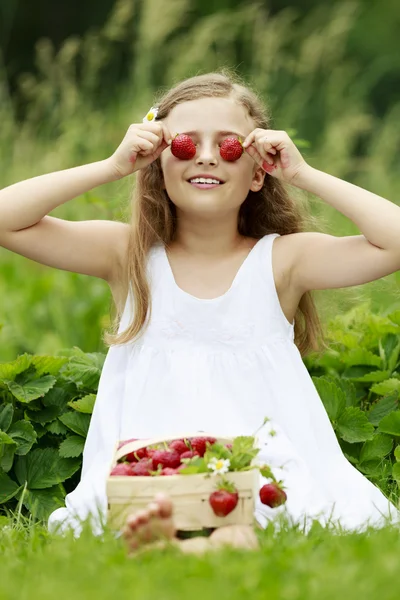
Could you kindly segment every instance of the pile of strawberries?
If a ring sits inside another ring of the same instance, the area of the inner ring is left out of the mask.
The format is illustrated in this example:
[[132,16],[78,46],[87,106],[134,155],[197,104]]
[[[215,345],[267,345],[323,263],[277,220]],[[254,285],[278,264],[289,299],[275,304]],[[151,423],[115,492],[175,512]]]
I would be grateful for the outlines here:
[[[189,459],[198,456],[203,457],[207,448],[207,442],[211,445],[216,442],[216,438],[206,437],[193,437],[186,440],[182,439],[178,439],[169,443],[167,448],[159,448],[145,447],[133,452],[127,454],[123,459],[129,462],[118,463],[111,472],[111,475],[138,476],[150,476],[154,474],[163,475],[176,475],[188,465],[181,459]],[[119,447],[133,441],[137,441],[135,438],[122,442]]]
[[[204,457],[206,452],[217,440],[212,437],[192,437],[185,439],[176,439],[161,447],[148,446],[127,454],[122,459],[111,471],[110,476],[150,476],[159,475],[163,476],[180,475],[180,471],[188,466],[186,459],[192,459],[196,457]],[[239,495],[234,485],[224,478],[217,486],[217,490],[210,494],[209,503],[214,513],[220,517],[226,516],[236,508],[239,500]],[[274,508],[285,503],[287,499],[287,495],[278,482],[274,481],[261,487],[259,494],[262,503]],[[139,441],[135,439],[131,439],[120,443],[119,448],[131,441]],[[226,449],[231,450],[232,444],[225,444]]]

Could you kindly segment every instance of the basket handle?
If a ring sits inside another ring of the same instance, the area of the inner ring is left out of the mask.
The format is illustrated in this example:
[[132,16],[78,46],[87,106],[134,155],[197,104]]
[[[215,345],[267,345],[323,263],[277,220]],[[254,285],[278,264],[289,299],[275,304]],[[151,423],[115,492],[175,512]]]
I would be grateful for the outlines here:
[[233,439],[222,436],[218,436],[202,432],[196,432],[194,433],[178,435],[162,436],[147,439],[134,441],[123,445],[115,454],[115,460],[118,460],[127,454],[138,450],[147,446],[170,441],[177,439],[199,437],[212,437],[217,439],[221,443],[231,443]]

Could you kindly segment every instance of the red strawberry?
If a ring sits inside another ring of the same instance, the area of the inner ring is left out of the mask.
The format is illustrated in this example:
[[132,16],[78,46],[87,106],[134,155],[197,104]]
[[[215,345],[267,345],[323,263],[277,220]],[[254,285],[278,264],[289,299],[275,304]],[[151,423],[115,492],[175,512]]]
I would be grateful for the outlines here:
[[132,471],[132,475],[137,476],[149,476],[151,475],[150,471],[153,470],[152,460],[145,458],[134,464],[131,468]]
[[196,437],[190,439],[190,443],[193,450],[197,452],[201,457],[203,457],[207,448],[206,447],[207,442],[208,442],[212,445],[216,442],[216,438],[208,437]]
[[131,465],[126,463],[118,463],[112,470],[110,474],[112,476],[132,476],[133,474]]
[[239,159],[243,153],[243,149],[241,141],[236,138],[232,137],[224,140],[221,145],[220,150],[220,154],[223,159],[229,161],[235,161]]
[[182,160],[188,160],[194,157],[196,153],[196,147],[192,139],[188,135],[184,134],[177,134],[172,141],[171,146],[171,151],[174,156]]
[[215,515],[221,517],[226,516],[234,510],[238,503],[239,496],[237,492],[232,492],[222,489],[212,492],[209,498],[209,502]]
[[177,468],[180,464],[180,455],[177,451],[173,450],[157,450],[152,457],[153,470],[157,470],[159,463],[163,468],[167,467],[172,468]]
[[175,475],[179,473],[179,470],[168,467],[164,468],[163,468],[160,475],[163,476]]
[[133,452],[127,454],[125,458],[130,462],[137,462],[142,459],[147,457],[147,448],[141,448]]
[[169,445],[169,449],[177,451],[180,454],[184,453],[188,451],[188,447],[183,439],[178,439],[180,440],[175,440],[170,443]]
[[198,452],[189,450],[180,455],[181,460],[184,459],[188,458],[192,458],[196,456],[199,456]]
[[262,486],[259,492],[260,499],[262,503],[271,507],[274,508],[281,505],[285,503],[287,499],[287,496],[283,489],[276,483],[272,483]]

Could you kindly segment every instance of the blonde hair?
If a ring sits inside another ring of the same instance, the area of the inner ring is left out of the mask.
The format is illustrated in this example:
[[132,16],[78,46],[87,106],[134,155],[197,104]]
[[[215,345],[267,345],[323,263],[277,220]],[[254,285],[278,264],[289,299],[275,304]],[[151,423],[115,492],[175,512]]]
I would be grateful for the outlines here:
[[[123,344],[133,341],[142,335],[151,318],[151,295],[146,273],[148,254],[153,245],[160,242],[168,246],[174,239],[177,224],[175,207],[162,185],[163,180],[160,157],[150,165],[138,172],[136,185],[131,201],[132,214],[127,256],[120,273],[121,299],[116,304],[117,312],[112,321],[111,330],[103,333],[103,340],[107,346]],[[263,186],[259,192],[250,191],[239,209],[238,222],[238,231],[241,235],[258,239],[270,233],[289,234],[303,231],[305,217],[297,201],[290,197],[283,183],[274,177],[266,177]],[[215,72],[192,77],[181,82],[164,94],[156,104],[159,108],[157,120],[165,119],[171,110],[178,104],[206,97],[231,98],[244,107],[258,128],[271,129],[271,118],[261,99],[234,74],[225,69],[220,72]],[[302,356],[312,350],[318,350],[323,337],[322,330],[315,304],[311,294],[307,291],[301,299],[295,317],[295,342]],[[134,300],[132,307],[133,320],[125,330],[117,334],[130,283],[132,285]]]

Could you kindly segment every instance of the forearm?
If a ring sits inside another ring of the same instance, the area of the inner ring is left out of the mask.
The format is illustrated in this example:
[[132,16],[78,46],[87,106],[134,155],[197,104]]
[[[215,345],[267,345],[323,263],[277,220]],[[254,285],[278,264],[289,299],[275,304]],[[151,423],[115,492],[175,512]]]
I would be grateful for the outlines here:
[[74,198],[96,187],[114,180],[118,178],[110,159],[100,161],[43,175],[19,182],[0,191],[0,230],[14,231],[26,228],[35,224],[57,207]]
[[392,202],[371,192],[312,167],[308,165],[298,177],[293,184],[319,197],[353,221],[360,231],[370,243],[383,249],[400,248],[400,208]]

